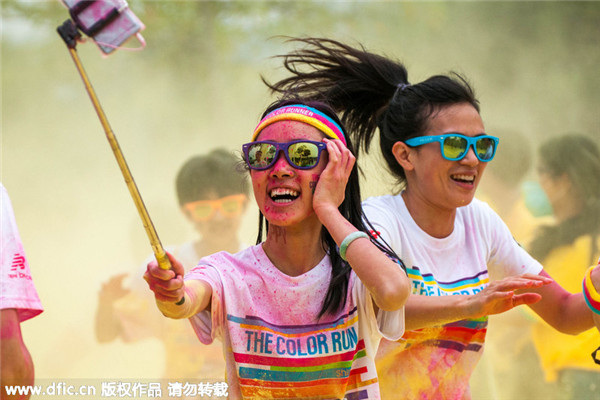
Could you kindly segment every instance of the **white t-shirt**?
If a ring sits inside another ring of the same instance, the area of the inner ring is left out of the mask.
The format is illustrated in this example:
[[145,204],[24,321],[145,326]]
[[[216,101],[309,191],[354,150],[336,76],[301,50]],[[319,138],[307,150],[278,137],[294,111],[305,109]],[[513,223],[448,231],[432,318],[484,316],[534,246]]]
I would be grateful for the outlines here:
[[[526,273],[538,274],[542,269],[541,265],[519,246],[502,220],[487,204],[475,199],[468,206],[457,208],[454,230],[448,237],[439,239],[430,236],[415,223],[408,210],[401,195],[368,198],[363,205],[365,214],[374,227],[377,235],[386,241],[404,262],[412,287],[412,294],[432,296],[443,296],[456,294],[473,295],[484,289],[491,280]],[[460,399],[469,397],[469,378],[482,353],[488,321],[486,317],[476,320],[463,320],[440,326],[406,332],[400,342],[382,341],[377,357],[377,361],[383,398],[395,398]]]
[[375,315],[371,297],[356,275],[352,272],[345,306],[335,314],[317,318],[330,282],[331,268],[329,256],[325,256],[319,264],[306,273],[295,277],[284,274],[274,266],[263,251],[262,245],[257,245],[235,254],[221,252],[205,258],[184,278],[205,280],[213,289],[211,309],[195,315],[190,320],[200,340],[208,345],[215,338],[222,338],[226,356],[229,393],[232,398],[256,399],[273,398],[315,398],[380,399],[374,358],[381,336],[398,341],[404,330],[404,309],[391,312],[380,311]]
[[17,309],[20,322],[30,319],[41,313],[43,308],[33,282],[31,274],[17,227],[11,203],[7,191],[0,182],[1,234],[1,250],[0,255],[1,259],[0,274],[0,309]]

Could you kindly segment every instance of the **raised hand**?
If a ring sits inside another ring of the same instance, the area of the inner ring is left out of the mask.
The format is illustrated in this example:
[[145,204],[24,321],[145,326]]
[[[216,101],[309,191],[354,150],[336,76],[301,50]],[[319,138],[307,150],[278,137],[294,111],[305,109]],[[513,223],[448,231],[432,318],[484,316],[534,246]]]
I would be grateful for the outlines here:
[[327,146],[328,154],[328,164],[321,174],[317,183],[313,197],[313,207],[316,213],[333,208],[337,209],[344,200],[346,184],[356,160],[354,156],[340,140],[322,139]]

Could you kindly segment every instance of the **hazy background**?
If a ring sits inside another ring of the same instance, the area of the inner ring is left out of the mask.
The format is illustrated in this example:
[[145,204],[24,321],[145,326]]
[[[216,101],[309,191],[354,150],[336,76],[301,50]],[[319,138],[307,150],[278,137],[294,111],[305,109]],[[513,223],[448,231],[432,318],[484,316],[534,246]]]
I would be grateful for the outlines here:
[[[405,61],[413,84],[434,74],[455,71],[465,74],[476,88],[488,133],[509,129],[522,131],[534,145],[545,138],[567,132],[582,132],[600,138],[600,78],[600,2],[444,2],[352,1],[295,2],[253,1],[129,1],[131,8],[147,26],[143,33],[148,45],[142,52],[119,51],[105,59],[92,41],[78,46],[79,55],[97,93],[164,244],[182,243],[192,232],[178,209],[174,191],[174,177],[179,167],[189,156],[221,146],[236,152],[248,138],[265,106],[273,100],[259,79],[260,73],[273,80],[282,75],[279,61],[269,58],[293,48],[274,35],[323,36],[365,45],[369,49]],[[118,342],[101,345],[94,339],[94,316],[100,284],[113,274],[135,270],[151,251],[140,221],[98,119],[69,54],[56,29],[69,15],[59,1],[1,1],[2,139],[1,178],[10,195],[34,280],[46,312],[23,325],[24,337],[34,358],[37,379],[160,378],[164,351],[158,341],[150,340],[131,345]],[[389,193],[391,180],[368,158],[365,195]],[[245,218],[242,240],[253,244],[256,231],[256,206]]]

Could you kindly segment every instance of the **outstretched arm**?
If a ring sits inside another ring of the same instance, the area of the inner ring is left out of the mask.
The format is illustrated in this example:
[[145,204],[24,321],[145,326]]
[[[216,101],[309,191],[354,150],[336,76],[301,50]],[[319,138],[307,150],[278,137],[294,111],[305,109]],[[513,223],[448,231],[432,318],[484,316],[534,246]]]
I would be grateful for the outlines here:
[[[577,334],[594,326],[594,320],[592,316],[592,312],[587,306],[581,292],[573,294],[562,288],[557,282],[554,281],[549,285],[535,289],[535,292],[541,295],[541,300],[537,303],[530,306],[536,313],[550,325],[559,331],[566,334]],[[550,277],[547,272],[541,271],[540,276]]]
[[[525,274],[509,277],[493,282],[480,292],[474,295],[428,296],[411,294],[406,306],[406,330],[412,330],[444,324],[464,319],[470,319],[502,313],[523,304],[533,304],[541,300],[540,294],[529,292],[534,288],[549,284],[554,281],[548,278],[532,274]],[[528,292],[516,293],[524,290]]]
[[200,280],[191,280],[184,283],[183,277],[184,271],[182,264],[174,258],[171,254],[167,254],[171,262],[172,269],[168,270],[161,269],[155,260],[149,263],[144,278],[147,282],[150,288],[154,293],[157,305],[160,311],[167,317],[177,319],[189,318],[199,312],[209,308],[212,294],[212,288],[207,282]]
[[[399,309],[404,306],[410,293],[409,280],[398,264],[388,257],[367,238],[360,238],[353,241],[347,248],[346,258],[357,275],[364,285],[369,291],[376,305],[380,309],[388,311]],[[347,148],[338,140],[331,140],[325,139],[329,156],[329,162],[320,177],[313,198],[313,207],[319,219],[339,246],[347,236],[358,230],[348,220],[341,215],[338,209],[344,198],[344,192],[348,178],[355,162],[355,158]]]

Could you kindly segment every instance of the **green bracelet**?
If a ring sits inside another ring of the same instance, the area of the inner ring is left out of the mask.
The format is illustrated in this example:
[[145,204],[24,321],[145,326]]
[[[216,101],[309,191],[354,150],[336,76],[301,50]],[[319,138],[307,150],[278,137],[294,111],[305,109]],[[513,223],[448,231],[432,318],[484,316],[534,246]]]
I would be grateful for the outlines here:
[[346,236],[346,237],[342,242],[340,246],[340,255],[343,260],[346,261],[346,252],[349,245],[355,240],[361,238],[369,238],[369,235],[367,233],[360,231],[355,231]]

